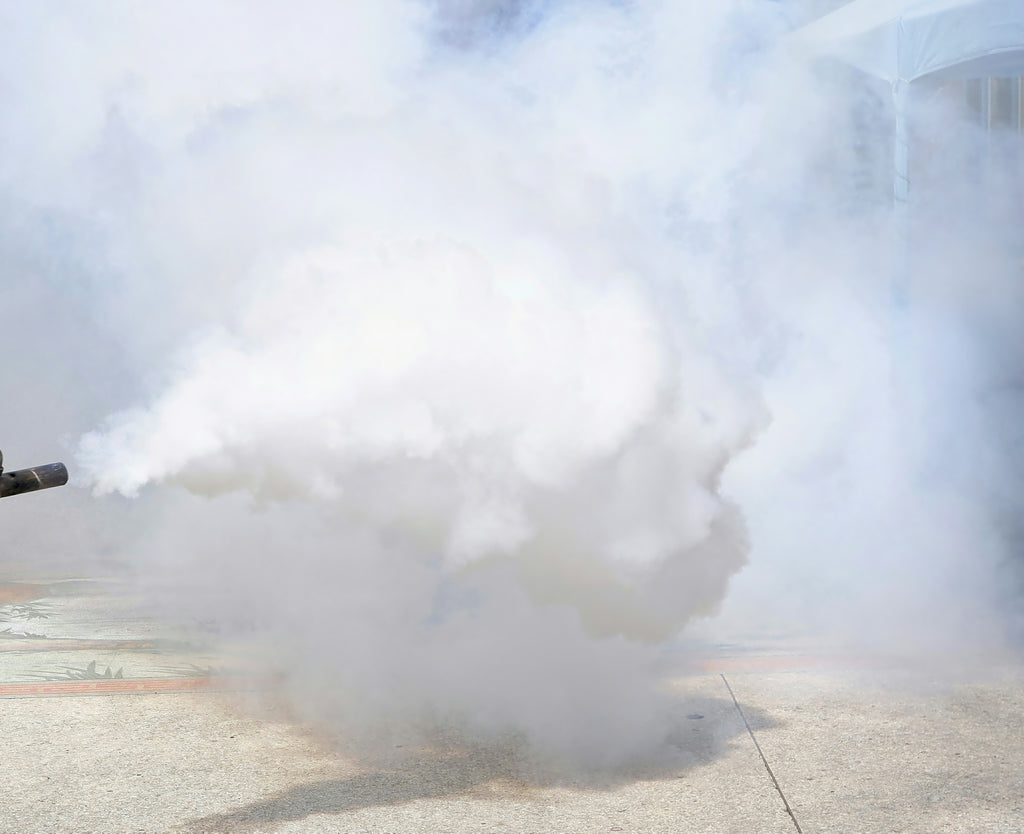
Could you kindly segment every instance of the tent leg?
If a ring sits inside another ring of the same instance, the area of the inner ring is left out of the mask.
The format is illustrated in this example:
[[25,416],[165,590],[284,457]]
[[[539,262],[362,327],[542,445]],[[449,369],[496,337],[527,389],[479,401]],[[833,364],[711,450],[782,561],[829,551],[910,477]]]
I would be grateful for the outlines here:
[[891,233],[890,324],[891,385],[896,397],[897,406],[902,407],[912,372],[910,368],[911,356],[908,309],[910,304],[909,201],[909,161],[908,90],[905,82],[897,82],[892,87],[895,119],[893,141],[893,212]]
[[905,309],[909,302],[909,213],[908,209],[910,188],[909,169],[908,84],[898,80],[892,87],[895,115],[893,170],[893,205],[894,217],[893,240],[893,259],[891,283],[892,302],[897,311]]

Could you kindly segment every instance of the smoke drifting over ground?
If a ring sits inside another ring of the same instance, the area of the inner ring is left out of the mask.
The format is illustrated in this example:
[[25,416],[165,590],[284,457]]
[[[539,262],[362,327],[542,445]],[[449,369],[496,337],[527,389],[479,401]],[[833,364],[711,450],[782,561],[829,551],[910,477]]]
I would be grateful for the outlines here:
[[[323,693],[321,708],[351,731],[443,720],[488,733],[518,731],[539,747],[603,766],[646,753],[658,741],[657,650],[694,618],[714,615],[751,551],[754,559],[726,613],[784,626],[857,623],[881,642],[913,633],[922,617],[939,645],[970,621],[987,641],[1002,628],[990,604],[1013,551],[1017,448],[1013,260],[1000,236],[1019,206],[1001,206],[968,225],[970,195],[928,218],[942,243],[919,248],[934,280],[919,294],[909,338],[892,335],[885,203],[847,175],[866,163],[852,141],[854,84],[813,75],[778,45],[796,15],[773,3],[307,3],[0,5],[5,30],[16,33],[0,60],[5,148],[0,164],[3,261],[16,328],[45,313],[66,338],[4,366],[5,382],[44,401],[63,391],[56,413],[8,427],[39,445],[63,435],[101,499],[80,498],[82,520],[101,513],[109,528],[75,533],[80,546],[186,578],[200,614],[257,621],[293,679]],[[860,134],[881,142],[885,119]]]

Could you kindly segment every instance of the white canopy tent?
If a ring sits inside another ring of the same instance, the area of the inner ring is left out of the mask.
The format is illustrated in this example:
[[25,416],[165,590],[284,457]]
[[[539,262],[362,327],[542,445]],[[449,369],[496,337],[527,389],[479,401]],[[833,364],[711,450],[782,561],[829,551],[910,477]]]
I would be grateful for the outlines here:
[[959,78],[1010,77],[1024,75],[1024,0],[855,0],[798,31],[795,40],[820,54],[832,55],[868,73],[896,85],[929,80],[942,81]]
[[795,45],[814,54],[836,58],[892,85],[895,116],[893,192],[901,245],[897,248],[901,263],[895,270],[893,291],[901,303],[906,292],[906,206],[909,195],[908,109],[910,90],[958,79],[1024,76],[1024,0],[855,0],[797,31],[793,37]]

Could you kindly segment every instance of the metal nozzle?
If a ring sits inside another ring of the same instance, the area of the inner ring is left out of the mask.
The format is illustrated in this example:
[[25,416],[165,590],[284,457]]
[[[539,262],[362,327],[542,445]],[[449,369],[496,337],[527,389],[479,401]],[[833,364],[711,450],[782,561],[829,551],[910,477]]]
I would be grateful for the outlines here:
[[54,463],[3,473],[2,468],[2,453],[0,453],[0,498],[63,485],[68,481],[68,471],[63,463]]

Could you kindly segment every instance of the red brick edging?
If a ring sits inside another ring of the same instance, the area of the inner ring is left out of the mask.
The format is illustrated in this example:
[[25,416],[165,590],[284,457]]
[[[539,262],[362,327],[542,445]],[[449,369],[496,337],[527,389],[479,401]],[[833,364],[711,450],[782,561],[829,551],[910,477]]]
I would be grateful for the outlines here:
[[156,648],[154,642],[150,640],[118,640],[63,638],[24,638],[4,639],[0,638],[0,652],[41,652],[50,651],[63,652],[83,650],[98,651],[117,650],[143,650]]
[[72,695],[177,692],[214,691],[260,688],[267,685],[268,681],[206,677],[193,678],[106,679],[94,680],[51,681],[36,683],[20,683],[0,684],[0,698]]

